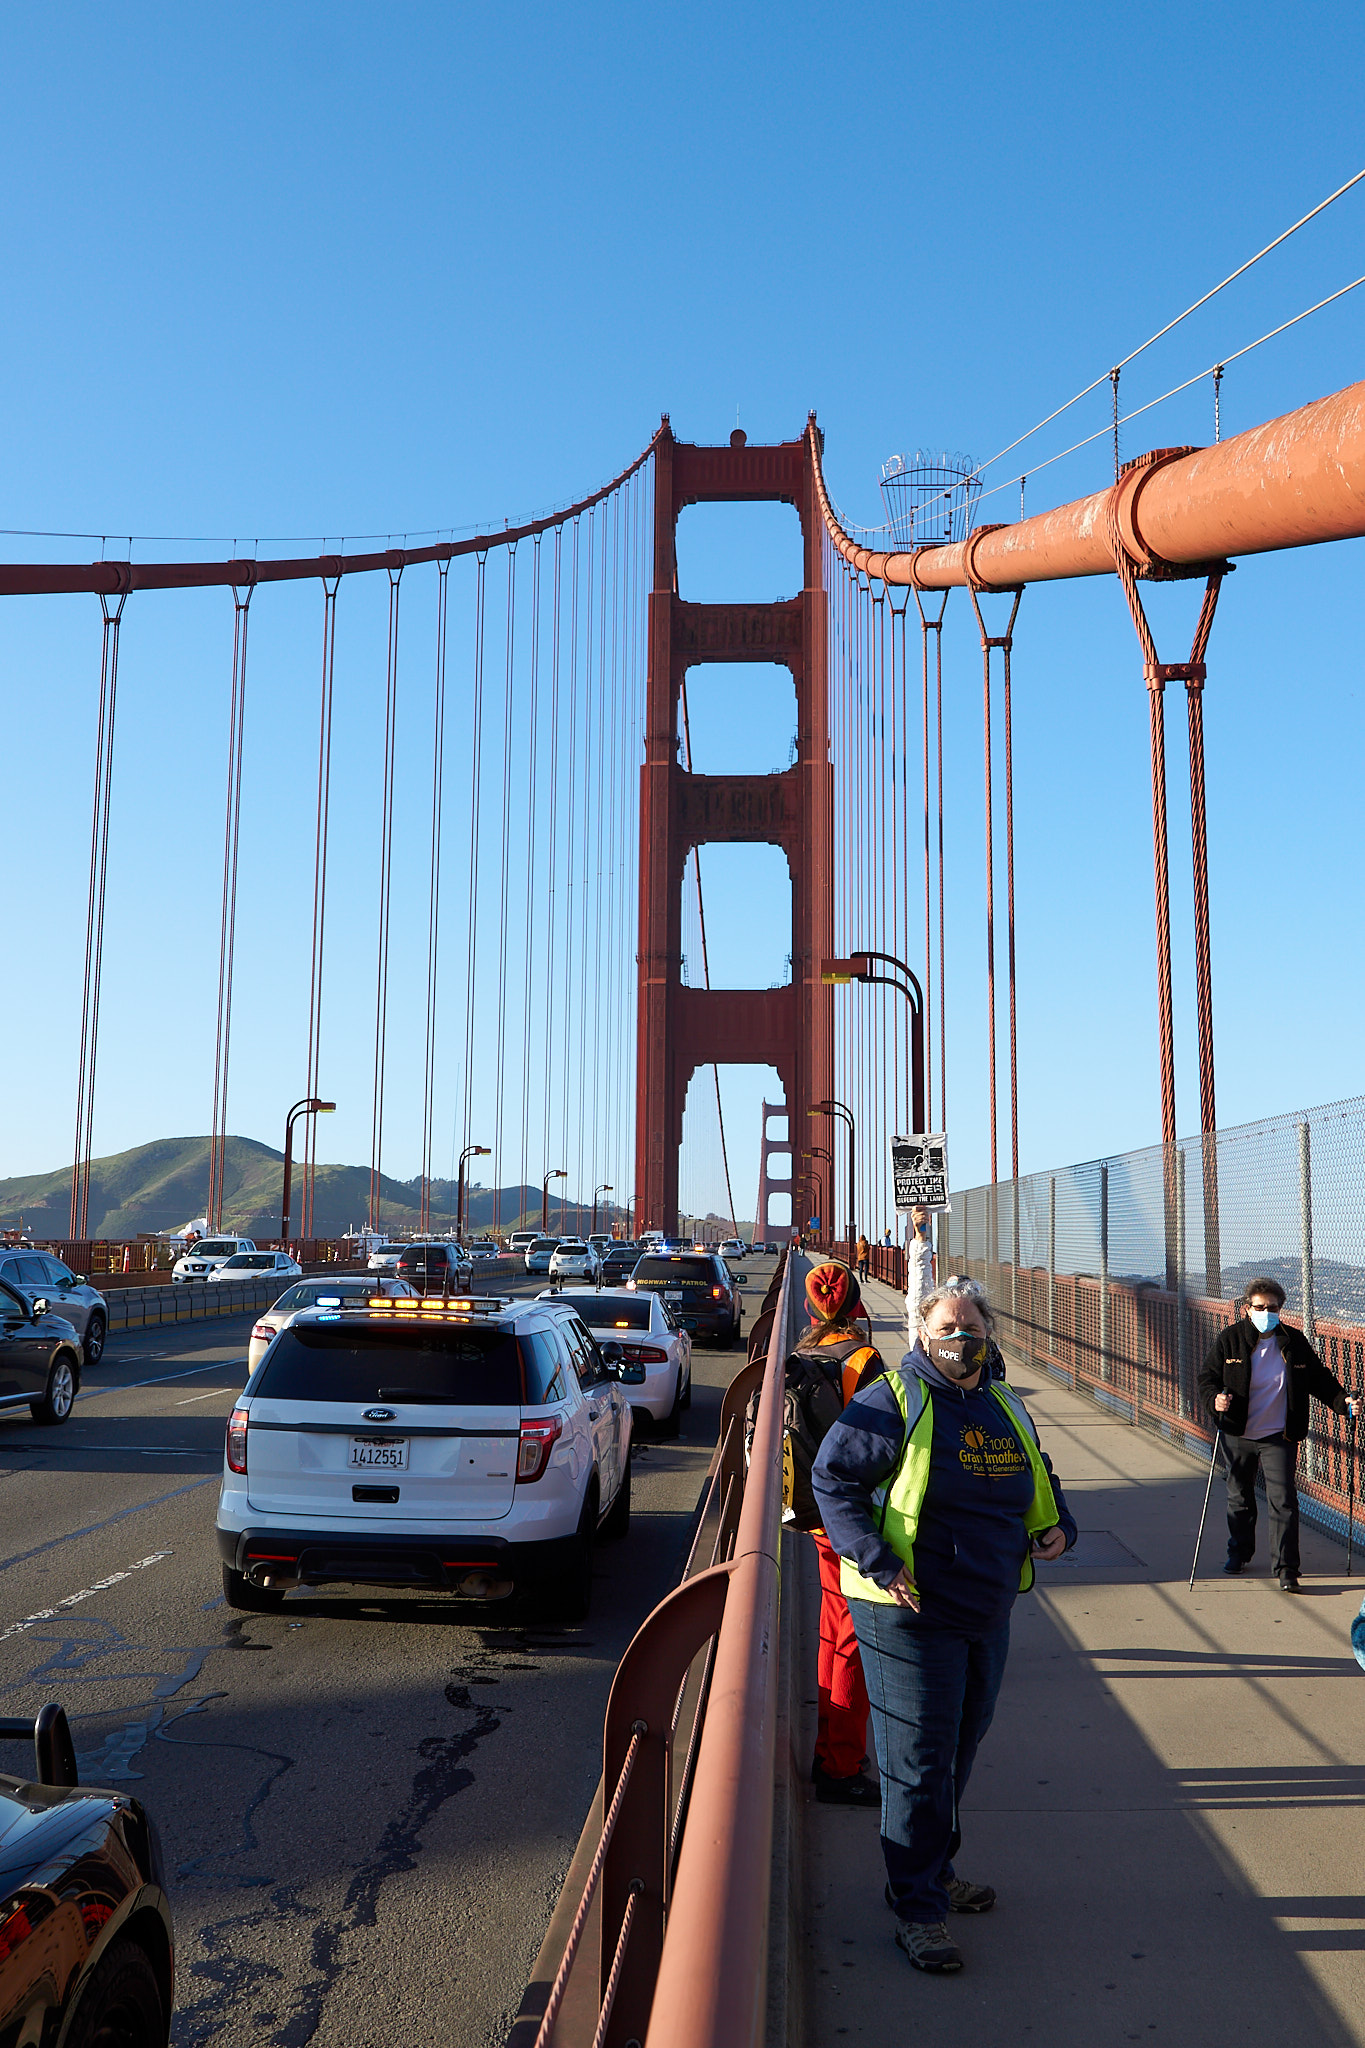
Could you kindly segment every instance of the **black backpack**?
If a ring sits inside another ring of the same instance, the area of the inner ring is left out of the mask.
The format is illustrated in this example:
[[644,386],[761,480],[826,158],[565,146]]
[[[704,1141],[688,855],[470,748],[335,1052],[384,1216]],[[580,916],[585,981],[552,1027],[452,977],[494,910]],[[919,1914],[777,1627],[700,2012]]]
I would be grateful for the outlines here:
[[[865,1339],[858,1337],[841,1344],[824,1346],[817,1350],[792,1352],[786,1360],[783,1401],[783,1522],[805,1532],[822,1527],[822,1521],[811,1483],[811,1471],[822,1440],[843,1411],[841,1376],[843,1364],[856,1351],[867,1348]],[[745,1443],[747,1456],[752,1442],[761,1388],[752,1394],[746,1413]],[[869,1365],[881,1369],[875,1350]]]

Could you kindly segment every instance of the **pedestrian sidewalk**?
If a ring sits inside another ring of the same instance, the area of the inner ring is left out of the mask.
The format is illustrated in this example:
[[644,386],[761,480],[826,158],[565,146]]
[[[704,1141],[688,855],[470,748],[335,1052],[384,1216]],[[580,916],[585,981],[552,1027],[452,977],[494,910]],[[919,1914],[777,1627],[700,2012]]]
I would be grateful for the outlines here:
[[[1014,1371],[1083,1533],[1063,1562],[1039,1568],[1039,1588],[1016,1603],[1011,1657],[994,1724],[983,1744],[964,1804],[958,1874],[998,1888],[994,1912],[951,1922],[967,1963],[960,1976],[936,1979],[913,1970],[895,1944],[874,1812],[820,1806],[803,1788],[804,2038],[811,2048],[863,2041],[887,2048],[1103,2048],[1132,2041],[1237,2048],[1248,2038],[1312,2048],[1365,2044],[1365,1682],[1348,1642],[1365,1580],[1344,1578],[1345,1550],[1305,1524],[1303,1594],[1284,1596],[1268,1573],[1263,1510],[1254,1576],[1225,1580],[1222,1482],[1216,1482],[1195,1590],[1186,1586],[1206,1475],[1193,1461],[1029,1369]],[[812,1545],[797,1542],[803,1725],[798,1751],[808,1763],[814,1743],[818,1582]],[[904,1350],[904,1299],[872,1281],[863,1290],[884,1357]]]

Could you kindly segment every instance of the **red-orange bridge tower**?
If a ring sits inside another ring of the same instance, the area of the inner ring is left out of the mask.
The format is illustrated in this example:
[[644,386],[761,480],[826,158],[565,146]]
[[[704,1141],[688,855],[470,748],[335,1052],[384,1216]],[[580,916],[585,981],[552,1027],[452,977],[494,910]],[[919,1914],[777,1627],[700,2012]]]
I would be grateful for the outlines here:
[[[832,1005],[820,968],[833,949],[832,868],[833,781],[828,739],[827,604],[822,568],[822,515],[816,491],[810,440],[751,447],[737,430],[727,448],[676,442],[666,420],[655,445],[654,571],[650,593],[645,758],[641,774],[640,944],[636,1162],[637,1228],[677,1229],[678,1158],[688,1082],[700,1065],[758,1063],[775,1066],[782,1080],[794,1146],[811,1104],[829,1096],[833,1073]],[[684,866],[691,848],[709,842],[763,842],[783,848],[792,883],[791,982],[779,988],[704,989],[682,983],[681,915]],[[679,698],[689,667],[716,662],[780,664],[792,673],[798,708],[797,761],[784,772],[764,775],[691,774],[679,764]],[[797,598],[769,603],[693,603],[678,594],[675,527],[683,507],[701,502],[787,502],[797,509],[803,536],[803,587]]]

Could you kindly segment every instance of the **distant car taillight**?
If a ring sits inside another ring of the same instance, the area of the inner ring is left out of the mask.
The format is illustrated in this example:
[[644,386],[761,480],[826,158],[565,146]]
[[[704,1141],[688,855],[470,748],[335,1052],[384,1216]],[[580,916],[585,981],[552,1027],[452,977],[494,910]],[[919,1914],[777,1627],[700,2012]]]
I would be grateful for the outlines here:
[[227,1427],[226,1444],[226,1458],[228,1469],[234,1473],[243,1474],[247,1473],[247,1442],[249,1411],[244,1408],[234,1408]]
[[555,1443],[563,1432],[563,1422],[558,1416],[522,1420],[521,1425],[516,1478],[518,1483],[532,1483],[542,1476]]
[[261,1322],[254,1326],[251,1334],[253,1339],[266,1342],[271,1341],[276,1333],[275,1329],[267,1323]]

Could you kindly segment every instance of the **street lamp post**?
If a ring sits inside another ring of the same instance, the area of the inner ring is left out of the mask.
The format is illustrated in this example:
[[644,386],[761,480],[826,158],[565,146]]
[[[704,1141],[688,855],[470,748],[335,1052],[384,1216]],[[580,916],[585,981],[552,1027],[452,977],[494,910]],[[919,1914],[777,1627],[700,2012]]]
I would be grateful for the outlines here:
[[598,1200],[602,1194],[615,1191],[612,1184],[602,1184],[595,1189],[593,1204],[592,1234],[596,1235],[597,1227]]
[[550,1181],[557,1178],[567,1178],[566,1169],[555,1169],[547,1172],[543,1179],[542,1188],[542,1236],[548,1235],[548,1189]]
[[292,1137],[294,1121],[302,1114],[335,1112],[336,1104],[315,1097],[302,1099],[292,1107],[287,1116],[285,1130],[280,1241],[283,1247],[289,1237],[292,1209]]
[[[925,1131],[923,1028],[923,994],[918,978],[904,962],[888,953],[859,949],[846,958],[825,959],[822,963],[822,981],[827,984],[843,984],[851,981],[893,987],[907,1000],[911,1011],[911,1070],[910,1081],[912,1128],[917,1134]],[[875,971],[880,967],[891,968],[891,973]]]
[[810,1116],[822,1115],[839,1118],[845,1122],[848,1130],[848,1229],[849,1263],[853,1263],[857,1231],[856,1222],[856,1127],[854,1118],[847,1106],[831,1098],[811,1106],[808,1112]]
[[468,1145],[462,1151],[459,1158],[457,1182],[457,1240],[463,1244],[465,1229],[465,1161],[475,1156],[488,1156],[492,1149],[482,1145]]
[[[802,1177],[811,1181],[815,1187],[817,1203],[817,1213],[821,1220],[821,1231],[830,1222],[824,1204],[824,1183],[822,1174],[819,1168],[813,1167]],[[809,1151],[803,1151],[802,1158],[814,1158],[817,1154],[830,1160],[832,1169],[832,1156],[823,1148],[813,1148]]]

